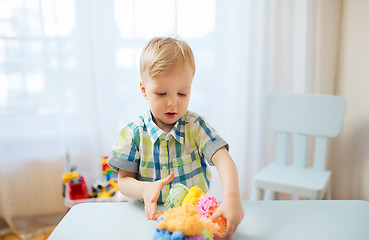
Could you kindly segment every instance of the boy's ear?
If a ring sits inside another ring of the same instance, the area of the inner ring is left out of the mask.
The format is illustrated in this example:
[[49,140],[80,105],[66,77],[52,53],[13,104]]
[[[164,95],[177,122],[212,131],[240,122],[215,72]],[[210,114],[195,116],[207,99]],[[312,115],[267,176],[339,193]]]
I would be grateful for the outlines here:
[[146,89],[142,81],[140,83],[140,87],[142,95],[146,98],[147,97],[146,90]]

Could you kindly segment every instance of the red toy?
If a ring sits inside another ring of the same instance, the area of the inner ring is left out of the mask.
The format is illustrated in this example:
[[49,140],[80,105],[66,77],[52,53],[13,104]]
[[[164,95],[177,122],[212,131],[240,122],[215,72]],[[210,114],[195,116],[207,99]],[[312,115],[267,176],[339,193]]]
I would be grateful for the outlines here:
[[87,199],[88,197],[88,193],[84,178],[85,177],[81,176],[77,178],[71,180],[69,184],[69,196],[71,200],[82,199]]

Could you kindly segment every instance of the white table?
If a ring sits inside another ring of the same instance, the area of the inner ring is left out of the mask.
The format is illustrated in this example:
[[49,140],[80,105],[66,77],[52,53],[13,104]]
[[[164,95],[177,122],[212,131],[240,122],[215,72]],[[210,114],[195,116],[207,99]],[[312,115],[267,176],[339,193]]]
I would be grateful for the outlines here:
[[[245,213],[244,219],[231,239],[262,240],[338,240],[369,240],[369,202],[352,200],[343,201],[333,200],[301,200],[299,201],[249,201],[243,202]],[[75,206],[68,212],[49,237],[50,240],[97,239],[142,239],[151,239],[155,229],[156,222],[146,220],[143,205],[139,203],[83,203]]]

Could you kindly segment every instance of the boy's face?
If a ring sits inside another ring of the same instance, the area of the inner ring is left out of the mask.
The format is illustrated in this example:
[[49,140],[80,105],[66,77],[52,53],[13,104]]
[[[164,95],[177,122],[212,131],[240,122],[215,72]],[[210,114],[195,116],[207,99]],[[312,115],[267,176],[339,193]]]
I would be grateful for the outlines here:
[[144,82],[140,82],[141,91],[144,97],[148,100],[149,106],[153,116],[153,119],[157,126],[161,128],[164,132],[169,132],[173,127],[179,118],[180,118],[186,113],[188,106],[190,97],[193,74],[192,70],[187,66],[175,68],[166,74],[152,78],[146,75]]

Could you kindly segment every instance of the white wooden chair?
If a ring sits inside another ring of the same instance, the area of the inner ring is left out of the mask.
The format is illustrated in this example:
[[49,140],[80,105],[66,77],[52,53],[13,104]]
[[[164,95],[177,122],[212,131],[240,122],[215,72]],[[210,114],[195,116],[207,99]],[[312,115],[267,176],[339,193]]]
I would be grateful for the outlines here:
[[[269,199],[278,199],[278,193],[285,193],[297,196],[301,196],[313,199],[330,199],[330,180],[331,172],[325,169],[327,140],[328,138],[337,136],[341,131],[346,105],[346,101],[341,97],[337,96],[314,94],[273,94],[268,96],[267,103],[268,123],[271,129],[277,132],[277,140],[275,161],[269,164],[254,175],[253,180],[254,191],[252,197],[253,200],[260,200],[264,199],[265,189],[271,192]],[[306,168],[306,156],[307,138],[309,135],[315,137],[315,147],[313,168]],[[291,135],[294,135],[293,148],[293,164],[286,164],[288,140]]]

